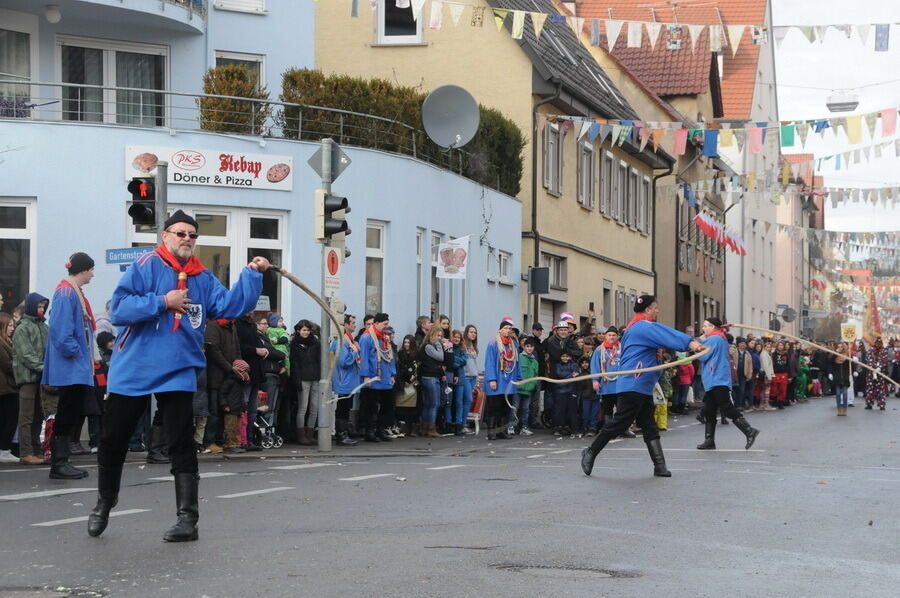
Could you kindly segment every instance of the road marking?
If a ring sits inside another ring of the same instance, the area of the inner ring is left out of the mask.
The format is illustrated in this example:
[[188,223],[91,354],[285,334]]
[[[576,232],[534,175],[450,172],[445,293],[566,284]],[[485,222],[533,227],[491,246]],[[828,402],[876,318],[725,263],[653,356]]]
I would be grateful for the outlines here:
[[276,466],[270,467],[267,469],[278,470],[292,470],[307,469],[323,467],[334,465],[331,463],[303,463],[305,464],[300,464],[281,466]]
[[732,460],[726,459],[725,462],[738,463],[742,463],[765,464],[770,464],[770,461],[759,460],[737,459]]
[[777,475],[772,472],[759,472],[744,470],[745,471],[725,470],[724,473],[748,474],[759,475]]
[[271,488],[249,491],[217,496],[216,498],[226,499],[243,497],[247,496],[263,494],[287,490],[292,490],[296,487],[274,487]]
[[8,469],[0,470],[0,473],[17,473],[21,472],[42,471],[49,471],[50,467],[41,467],[30,466],[26,467],[20,467],[13,469]]
[[544,454],[534,454],[536,455],[531,455],[524,457],[527,459],[532,459],[544,457],[547,456]]
[[895,467],[873,466],[856,466],[856,467],[864,469],[886,470],[899,471],[900,471],[900,468]]
[[[83,522],[88,520],[88,516],[80,516],[71,518],[45,522],[31,524],[32,526],[47,527],[67,524],[72,523]],[[150,509],[127,509],[129,510],[115,511],[111,512],[108,516],[113,517],[129,515],[150,511]]]
[[551,451],[550,455],[551,454],[563,454],[575,451],[576,449],[562,449],[564,450]]
[[564,468],[569,466],[561,465],[530,465],[525,467],[530,468]]
[[[222,477],[233,476],[238,474],[231,472],[205,472],[199,474],[200,479],[204,479]],[[149,478],[149,480],[156,481],[163,481],[174,482],[174,476],[170,475],[170,476],[157,477]]]
[[92,491],[96,491],[96,487],[92,487],[88,488],[67,488],[63,489],[39,491],[0,496],[0,500],[11,501],[54,496],[64,495]]
[[896,482],[900,482],[900,479],[895,479],[875,478],[870,478],[869,481],[879,481]]
[[430,467],[426,469],[431,470],[435,470],[433,471],[452,469],[465,467],[465,465],[445,465],[447,466]]
[[708,459],[698,458],[672,458],[667,460],[671,461],[692,462],[704,462],[708,461]]
[[696,472],[700,472],[704,470],[700,469],[682,468],[671,468],[670,466],[669,470],[672,471],[677,471]]
[[[716,449],[716,452],[721,453],[729,452],[746,453],[761,453],[766,451],[762,449],[752,449],[748,450],[742,449],[720,449]],[[608,448],[603,450],[612,451],[646,451],[646,448],[632,447],[623,447],[621,448]],[[681,452],[688,452],[686,451],[694,452],[701,451],[701,449],[685,448],[670,448],[666,447],[664,452],[672,452],[676,451]]]
[[376,474],[360,476],[345,478],[339,478],[339,481],[360,481],[377,478],[393,476],[398,475],[393,473],[384,473],[382,474]]

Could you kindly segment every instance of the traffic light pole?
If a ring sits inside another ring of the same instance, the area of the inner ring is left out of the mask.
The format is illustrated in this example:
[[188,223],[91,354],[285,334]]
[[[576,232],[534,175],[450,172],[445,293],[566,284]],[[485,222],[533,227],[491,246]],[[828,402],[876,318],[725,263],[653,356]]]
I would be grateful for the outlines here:
[[158,161],[155,179],[155,213],[157,237],[157,245],[162,244],[162,235],[167,217],[167,175],[168,163],[165,161]]
[[[318,403],[318,424],[317,447],[320,452],[330,452],[332,448],[332,439],[331,434],[333,405],[327,402],[331,395],[331,380],[323,375],[331,369],[327,367],[329,356],[329,349],[331,334],[331,322],[327,311],[321,311],[320,365],[321,371],[318,388],[320,393],[316,399]],[[333,140],[329,138],[321,139],[322,148],[321,181],[323,190],[330,195],[333,178],[332,168]],[[321,293],[324,299],[331,308],[332,304],[331,299],[325,296],[325,262],[327,245],[323,243],[320,263],[321,273]]]

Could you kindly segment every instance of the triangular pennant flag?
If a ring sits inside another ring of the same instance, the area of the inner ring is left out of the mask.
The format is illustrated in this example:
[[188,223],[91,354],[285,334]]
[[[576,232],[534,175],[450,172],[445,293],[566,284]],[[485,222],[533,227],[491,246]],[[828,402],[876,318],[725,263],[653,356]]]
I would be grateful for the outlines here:
[[719,146],[724,147],[730,147],[733,145],[734,137],[734,131],[730,129],[722,129],[720,132]]
[[413,18],[418,22],[421,18],[424,6],[426,0],[411,0],[412,4]]
[[890,28],[890,24],[875,24],[875,52],[883,52],[888,51],[889,47]]
[[863,148],[863,153],[866,161],[867,163],[870,159],[871,149],[868,145],[867,147]]
[[579,140],[587,134],[590,128],[592,123],[589,121],[585,120],[581,122],[581,126],[578,135],[576,139]]
[[577,39],[581,39],[581,34],[583,30],[583,25],[586,18],[580,17],[567,17],[567,23],[573,31]]
[[523,39],[526,12],[517,10],[513,12],[512,34],[513,39]]
[[639,151],[643,152],[651,136],[651,129],[645,127],[640,129],[639,136],[640,142],[639,147]]
[[588,134],[588,140],[591,144],[596,140],[599,134],[601,125],[597,123],[591,123]]
[[819,26],[815,26],[816,36],[820,43],[824,43],[826,32],[828,25],[821,25]]
[[795,129],[800,138],[801,146],[805,148],[805,144],[808,136],[809,130],[809,123],[805,121],[799,121],[796,125]]
[[795,126],[792,124],[780,126],[781,147],[794,147],[794,140]]
[[750,151],[753,154],[761,154],[763,150],[763,140],[762,138],[764,129],[761,127],[753,127],[749,129]]
[[729,42],[732,52],[733,58],[736,54],[746,25],[727,25],[727,31]]
[[709,25],[709,44],[711,52],[720,52],[722,49],[722,25]]
[[664,130],[656,128],[652,130],[652,137],[653,141],[654,151],[655,153],[657,151],[664,134]]
[[591,22],[591,40],[590,42],[592,46],[600,46],[600,19],[594,18]]
[[855,115],[846,117],[846,122],[848,141],[851,144],[857,144],[861,142],[862,138],[861,121],[863,116],[859,115]]
[[774,27],[773,31],[776,44],[776,49],[780,49],[780,47],[789,30],[789,27]]
[[649,22],[645,24],[650,42],[650,46],[651,50],[655,50],[656,45],[663,25],[662,23],[654,22]]
[[[634,127],[630,125],[622,125],[617,145],[622,146],[626,139],[628,139]],[[612,140],[615,142],[615,139]]]
[[623,25],[623,20],[605,20],[608,49],[612,51],[615,46]]
[[883,153],[883,146],[884,145],[881,144],[874,146],[874,154],[876,159],[880,159],[882,157]]
[[880,115],[882,120],[882,136],[886,137],[891,136],[895,133],[898,112],[896,108],[889,108],[881,111]]
[[871,139],[874,139],[875,135],[875,130],[879,113],[877,112],[872,112],[864,115],[864,119]]
[[865,46],[869,35],[870,29],[870,25],[867,24],[863,25],[858,25],[852,26],[855,28],[858,35],[863,46]]
[[600,124],[599,141],[601,145],[610,134],[612,130],[612,126],[607,124]]
[[796,26],[800,31],[807,39],[811,43],[815,42],[816,36],[814,27],[810,26]]
[[857,149],[853,151],[854,164],[859,164],[861,161],[861,153],[859,149]]
[[540,39],[542,31],[548,15],[547,13],[532,12],[530,13],[535,32],[536,39]]
[[642,36],[643,30],[642,23],[637,21],[629,21],[627,24],[627,48],[640,48],[642,43]]
[[674,150],[675,154],[679,156],[684,154],[686,150],[686,146],[688,134],[688,130],[683,128],[675,130],[674,145]]
[[429,27],[430,29],[439,30],[442,28],[443,20],[443,0],[432,0],[431,5],[430,22]]
[[506,17],[509,12],[509,9],[501,9],[495,8],[492,9],[494,16],[495,22],[498,32],[502,30]]
[[746,129],[738,129],[734,131],[734,136],[737,144],[738,152],[742,152],[746,141],[747,135]]
[[692,24],[687,25],[691,38],[692,53],[696,51],[696,45],[699,38],[703,30],[706,26],[704,25]]
[[460,20],[466,5],[455,3],[450,3],[449,7],[450,11],[451,19],[454,25],[454,27],[458,26]]
[[791,170],[789,165],[784,165],[782,169],[781,184],[784,185],[788,185],[790,180]]

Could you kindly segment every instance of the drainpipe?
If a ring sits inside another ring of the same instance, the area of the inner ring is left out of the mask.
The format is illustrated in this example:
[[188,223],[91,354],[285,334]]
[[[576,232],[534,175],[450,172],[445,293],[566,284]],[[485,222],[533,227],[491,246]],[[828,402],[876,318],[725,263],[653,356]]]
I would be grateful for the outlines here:
[[[674,170],[674,161],[664,173],[652,177],[652,207],[651,222],[652,230],[651,253],[651,270],[653,273],[654,282],[653,295],[658,297],[656,261],[656,250],[655,246],[656,234],[656,212],[657,190],[656,183],[658,179],[671,175]],[[678,235],[677,221],[676,217],[676,247],[678,242],[677,233]],[[677,269],[676,271],[676,291],[677,289]],[[676,261],[677,259],[677,250],[676,252]]]
[[[538,107],[550,103],[559,98],[561,94],[562,82],[554,78],[550,80],[557,86],[553,95],[534,104],[532,114],[532,147],[531,224],[531,233],[534,245],[533,260],[533,268],[539,267],[540,261],[540,239],[537,224],[538,217],[537,198],[537,151],[539,137],[537,125],[538,119]],[[534,296],[534,316],[530,325],[539,318],[539,295]]]

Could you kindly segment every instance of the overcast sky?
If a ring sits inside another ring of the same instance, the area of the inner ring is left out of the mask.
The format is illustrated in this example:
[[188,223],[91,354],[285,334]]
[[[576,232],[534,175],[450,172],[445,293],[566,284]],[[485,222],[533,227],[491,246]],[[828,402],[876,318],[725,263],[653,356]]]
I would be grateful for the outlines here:
[[[857,110],[839,115],[860,114],[900,106],[900,26],[892,25],[888,52],[874,52],[875,31],[873,26],[864,46],[855,34],[849,39],[840,31],[829,28],[823,43],[811,43],[797,30],[791,30],[776,52],[776,61],[779,116],[781,120],[805,120],[835,116],[824,106],[828,96],[843,92],[856,93],[860,99]],[[772,0],[773,25],[875,24],[900,22],[900,0]],[[837,171],[823,167],[817,174],[824,176],[826,186],[867,188],[900,185],[900,160],[890,148],[881,159],[865,161]],[[900,203],[896,209],[860,203],[850,203],[848,207],[833,209],[828,205],[825,211],[827,229],[846,231],[900,231]],[[884,138],[880,135],[880,120],[873,140],[864,130],[862,144],[850,145],[843,131],[837,137],[829,131],[821,141],[818,134],[810,133],[805,149],[800,146],[798,136],[796,148],[784,149],[786,153],[802,152],[825,156],[867,146],[898,137]]]

